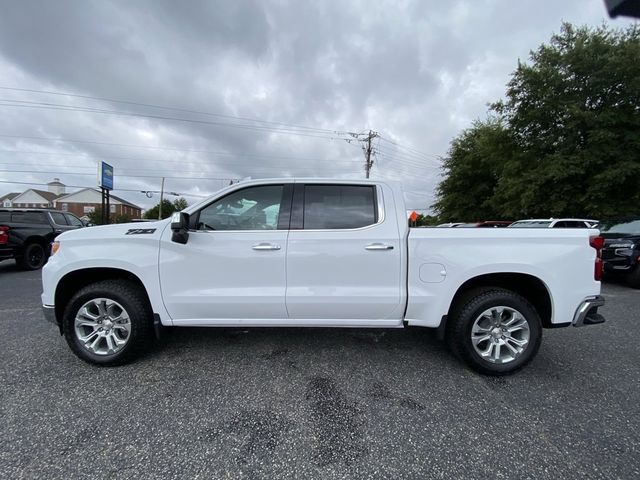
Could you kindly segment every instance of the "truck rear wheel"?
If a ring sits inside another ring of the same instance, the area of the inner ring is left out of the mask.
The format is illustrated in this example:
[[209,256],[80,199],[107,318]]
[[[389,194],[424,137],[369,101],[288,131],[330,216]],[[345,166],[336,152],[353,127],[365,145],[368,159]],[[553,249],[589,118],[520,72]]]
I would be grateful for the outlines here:
[[140,286],[125,280],[105,280],[85,286],[73,296],[65,310],[63,318],[63,328],[66,341],[73,352],[80,358],[90,363],[106,366],[120,365],[132,359],[143,351],[150,344],[153,337],[152,314],[145,293]]
[[523,367],[533,359],[539,348],[542,336],[542,327],[540,318],[536,310],[525,298],[509,290],[497,288],[483,288],[474,290],[463,296],[453,307],[447,325],[447,342],[453,352],[475,370],[481,373],[491,375],[502,375],[509,374]]

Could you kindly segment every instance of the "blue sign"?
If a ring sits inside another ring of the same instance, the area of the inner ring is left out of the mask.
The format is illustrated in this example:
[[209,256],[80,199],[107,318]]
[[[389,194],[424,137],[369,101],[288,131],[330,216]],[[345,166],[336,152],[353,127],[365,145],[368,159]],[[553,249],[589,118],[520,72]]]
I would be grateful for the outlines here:
[[100,175],[100,179],[99,186],[105,189],[109,190],[113,190],[114,186],[114,173],[113,167],[105,162],[101,162]]

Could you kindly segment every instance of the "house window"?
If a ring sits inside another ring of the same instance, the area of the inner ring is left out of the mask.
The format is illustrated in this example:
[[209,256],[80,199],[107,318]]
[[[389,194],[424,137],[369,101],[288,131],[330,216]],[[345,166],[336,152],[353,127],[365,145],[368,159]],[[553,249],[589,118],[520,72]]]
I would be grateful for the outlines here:
[[110,206],[110,213],[115,213],[116,211],[116,205],[112,204]]
[[94,213],[95,211],[95,207],[93,206],[84,206],[83,208],[83,212],[86,214],[90,213]]
[[62,211],[63,211],[67,212],[68,210],[68,203],[62,203],[61,207]]

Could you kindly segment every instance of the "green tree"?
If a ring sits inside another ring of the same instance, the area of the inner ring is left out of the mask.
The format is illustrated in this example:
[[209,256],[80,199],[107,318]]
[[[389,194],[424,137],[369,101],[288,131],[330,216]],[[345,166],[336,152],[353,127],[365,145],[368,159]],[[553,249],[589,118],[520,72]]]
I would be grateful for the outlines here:
[[173,203],[175,211],[181,211],[187,208],[188,204],[185,198],[181,197],[177,199],[173,201]]
[[443,178],[436,191],[437,200],[433,207],[441,222],[462,221],[493,220],[502,218],[494,201],[494,193],[506,159],[513,154],[513,143],[509,133],[499,119],[492,118],[485,122],[476,121],[470,129],[463,131],[461,135],[453,140],[447,157],[443,163]]
[[[99,207],[94,210],[96,211],[86,214],[90,222],[96,225],[102,225],[102,211],[100,207]],[[127,223],[131,221],[131,217],[125,214],[120,214],[116,215],[112,213],[110,216],[110,223]]]
[[[499,118],[477,124],[454,140],[444,167],[445,178],[437,192],[436,209],[442,218],[463,220],[487,218],[487,212],[498,218],[581,216],[600,218],[611,216],[637,214],[640,201],[640,60],[640,27],[631,26],[624,30],[613,30],[604,26],[594,29],[563,24],[561,31],[530,54],[529,63],[520,61],[508,84],[505,99],[492,105],[491,110]],[[479,141],[471,141],[484,131],[482,127],[496,121],[503,128],[505,144],[497,141],[495,147]],[[485,185],[472,187],[471,171],[476,171],[476,181]],[[473,201],[464,200],[466,192]],[[489,164],[481,163],[480,156]]]
[[[170,217],[172,213],[185,209],[188,205],[187,201],[182,196],[172,202],[166,199],[163,200],[162,205],[162,219]],[[144,212],[144,219],[158,219],[158,213],[160,202],[150,209]]]
[[[165,198],[162,202],[162,219],[170,217],[175,210],[175,204]],[[145,211],[144,216],[145,219],[158,219],[159,210],[160,202],[150,209]]]

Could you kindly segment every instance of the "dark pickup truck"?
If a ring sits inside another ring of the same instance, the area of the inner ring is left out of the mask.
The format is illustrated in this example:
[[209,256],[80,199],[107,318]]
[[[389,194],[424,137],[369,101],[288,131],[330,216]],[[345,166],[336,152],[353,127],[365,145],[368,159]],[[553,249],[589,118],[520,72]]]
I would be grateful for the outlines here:
[[611,276],[616,276],[625,278],[627,282],[631,287],[640,289],[640,219],[637,218],[614,222],[607,222],[601,230],[601,234],[605,239],[602,251],[602,257],[604,265],[604,274]]
[[56,236],[65,231],[80,228],[84,226],[81,220],[69,213],[50,209],[34,209],[0,208],[0,260],[15,259],[17,264],[22,268],[28,270],[37,270],[45,264],[50,253],[50,244]]

